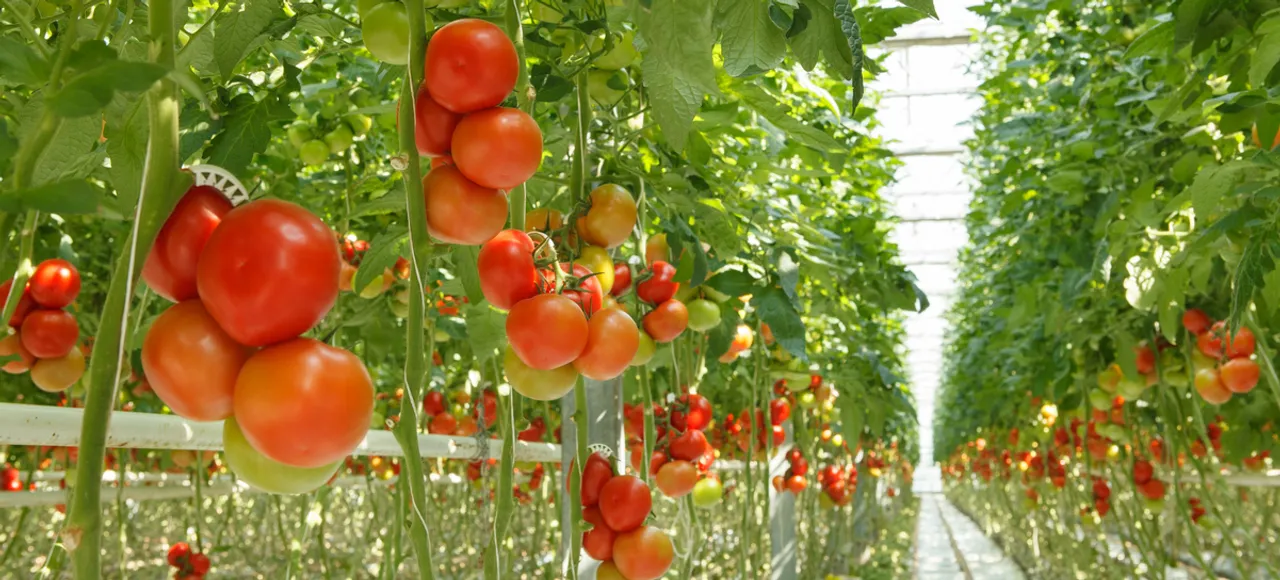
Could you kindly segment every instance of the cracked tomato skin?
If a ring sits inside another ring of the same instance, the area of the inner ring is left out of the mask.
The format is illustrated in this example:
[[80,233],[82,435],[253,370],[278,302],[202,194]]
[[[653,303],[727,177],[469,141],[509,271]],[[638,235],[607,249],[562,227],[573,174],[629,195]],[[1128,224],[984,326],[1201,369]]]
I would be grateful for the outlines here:
[[371,378],[361,360],[352,353],[312,339],[299,338],[262,349],[248,359],[237,378],[234,397],[234,416],[249,443],[266,457],[293,467],[316,468],[340,461],[352,452],[365,437],[374,408],[374,392]]
[[209,239],[224,216],[233,210],[232,203],[220,191],[210,186],[194,186],[186,192],[162,227],[145,261],[142,273],[143,279],[151,289],[161,296],[173,302],[178,302],[198,297],[197,278],[198,263]]
[[342,261],[338,245],[330,228],[314,214],[293,203],[272,199],[261,199],[236,208],[227,214],[209,239],[199,262],[197,280],[200,296],[210,314],[232,338],[244,345],[264,346],[295,338],[314,327],[336,303]]

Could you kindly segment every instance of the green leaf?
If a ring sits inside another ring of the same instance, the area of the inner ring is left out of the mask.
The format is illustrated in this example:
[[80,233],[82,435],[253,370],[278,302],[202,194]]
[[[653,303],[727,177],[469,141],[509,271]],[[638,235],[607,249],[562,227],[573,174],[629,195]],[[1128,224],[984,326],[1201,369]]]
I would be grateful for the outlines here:
[[50,64],[28,45],[8,37],[0,37],[0,79],[4,79],[15,85],[39,86],[48,79],[50,71]]
[[869,7],[857,10],[857,14],[860,18],[860,27],[862,35],[862,40],[865,45],[874,45],[897,34],[897,28],[925,19],[927,15],[915,9],[902,7],[892,8]]
[[863,64],[864,56],[860,28],[849,0],[835,0],[834,14],[848,43],[850,49],[852,69],[852,74],[850,78],[852,91],[850,115],[855,113],[864,93]]
[[93,214],[98,212],[103,196],[102,190],[82,179],[74,179],[16,191],[5,195],[0,203],[8,211],[37,210],[42,212],[62,215]]
[[706,285],[718,291],[733,297],[754,294],[759,288],[757,279],[745,271],[734,269],[725,269],[706,280]]
[[865,398],[857,391],[850,389],[841,393],[839,398],[841,419],[840,430],[842,435],[851,446],[860,441],[866,417]]
[[1170,20],[1165,20],[1152,27],[1136,38],[1129,46],[1124,55],[1124,60],[1130,60],[1142,57],[1159,56],[1164,52],[1168,51],[1172,43],[1174,32],[1174,23]]
[[806,357],[806,341],[804,324],[799,313],[784,291],[778,287],[773,287],[754,295],[751,302],[763,322],[769,324],[777,342],[793,355],[802,359]]
[[1185,0],[1175,9],[1175,33],[1174,38],[1177,46],[1183,46],[1193,41],[1201,30],[1201,22],[1206,11],[1210,9],[1218,0]]
[[707,359],[717,359],[728,351],[736,335],[738,326],[741,322],[740,313],[727,302],[719,305],[721,313],[720,325],[708,332]]
[[828,133],[807,124],[793,117],[788,109],[778,102],[777,98],[758,84],[737,81],[732,84],[733,90],[742,98],[743,102],[781,130],[790,139],[824,153],[831,152],[847,151],[849,146],[843,145]]
[[1268,249],[1269,241],[1274,238],[1274,231],[1256,233],[1250,235],[1242,253],[1233,280],[1230,314],[1228,318],[1230,328],[1239,328],[1252,302],[1255,291],[1264,285],[1263,277],[1269,272],[1275,269],[1275,262]]
[[780,64],[786,52],[786,44],[784,30],[775,25],[769,14],[770,0],[718,0],[715,17],[715,27],[721,36],[721,44],[725,70],[732,76],[738,77],[756,74],[773,69]]
[[48,99],[48,105],[59,115],[66,118],[73,118],[92,115],[101,111],[111,103],[116,91],[131,92],[140,92],[146,90],[167,72],[164,68],[154,64],[143,62],[111,61],[75,77],[58,92]]
[[[102,155],[94,149],[102,130],[102,120],[90,117],[80,117],[63,121],[38,162],[32,180],[32,186],[51,182],[86,177],[101,164]],[[43,114],[43,100],[38,93],[19,111],[19,126],[23,129],[18,141],[25,142],[34,135]]]
[[106,145],[111,162],[110,175],[120,206],[127,208],[134,207],[142,186],[142,170],[145,162],[149,125],[145,99],[130,99],[119,94],[107,111],[105,133],[108,139]]
[[271,95],[261,101],[256,101],[251,95],[243,94],[232,100],[230,112],[223,117],[223,130],[212,139],[206,152],[209,163],[220,166],[234,174],[244,173],[255,154],[265,151],[271,139],[271,122],[292,117],[294,112],[287,105]]
[[364,255],[352,282],[353,291],[358,293],[384,274],[386,270],[394,266],[408,237],[407,228],[400,226],[381,233],[370,242],[369,249]]
[[214,60],[223,79],[229,79],[233,74],[236,67],[247,54],[265,40],[265,34],[275,18],[283,15],[280,0],[244,0],[230,10],[223,12],[214,22],[214,45],[213,50]]
[[1262,37],[1258,40],[1249,71],[1249,82],[1256,87],[1264,87],[1268,77],[1280,61],[1280,33],[1273,33]]
[[470,342],[473,353],[482,363],[502,352],[506,342],[505,315],[491,308],[488,304],[473,302],[463,307],[463,311],[467,332],[467,337]]
[[648,49],[644,56],[642,65],[643,77],[653,114],[667,143],[678,150],[683,150],[694,118],[700,108],[705,95],[718,92],[716,81],[716,69],[711,57],[715,41],[711,26],[711,3],[680,0],[653,0],[651,12],[640,29]]
[[1216,210],[1232,189],[1243,167],[1233,164],[1206,167],[1197,174],[1193,182],[1182,195],[1190,197],[1193,209],[1200,215],[1207,215]]
[[800,304],[800,298],[797,292],[797,288],[799,283],[799,265],[794,254],[794,249],[784,249],[778,252],[778,273],[781,287],[793,304]]
[[693,205],[694,226],[699,233],[701,238],[711,245],[712,250],[722,259],[735,255],[741,250],[742,240],[732,219],[727,215],[722,207],[714,207],[708,202],[717,200],[703,200]]
[[855,71],[852,49],[835,15],[834,0],[803,0],[801,11],[810,14],[807,26],[800,32],[790,37],[791,47],[802,67],[806,70],[812,71],[821,57],[830,69],[840,74],[843,78],[852,79]]
[[452,257],[456,272],[462,284],[470,304],[480,304],[485,300],[481,289],[477,263],[478,259],[479,247],[467,245],[453,245],[452,250]]
[[899,0],[899,2],[906,6],[910,7],[919,11],[934,19],[938,19],[938,14],[934,5],[934,0]]
[[383,195],[354,207],[350,216],[352,218],[383,214],[404,211],[406,207],[405,194],[402,188],[394,188]]

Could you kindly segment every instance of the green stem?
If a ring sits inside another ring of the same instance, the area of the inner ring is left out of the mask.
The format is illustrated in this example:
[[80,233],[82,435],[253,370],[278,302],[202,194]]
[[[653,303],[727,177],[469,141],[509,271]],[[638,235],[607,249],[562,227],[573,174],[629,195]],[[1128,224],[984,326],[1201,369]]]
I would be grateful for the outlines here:
[[13,276],[9,293],[5,298],[3,311],[0,315],[0,320],[9,321],[14,314],[33,268],[32,260],[35,234],[37,230],[39,218],[39,212],[27,210],[20,235],[21,239],[18,260],[18,266]]
[[[104,304],[87,374],[87,392],[81,432],[79,466],[68,518],[61,539],[73,557],[76,580],[100,578],[101,573],[102,514],[100,502],[102,474],[107,432],[126,353],[124,343],[130,298],[133,294],[135,280],[160,228],[192,178],[179,172],[178,143],[178,121],[181,104],[175,83],[166,77],[157,82],[148,93],[150,130],[142,190],[137,199],[132,232],[118,256]],[[167,69],[174,67],[174,4],[172,0],[153,0],[149,3],[150,53],[153,62]]]
[[651,474],[649,466],[652,459],[657,438],[654,414],[654,400],[650,372],[647,367],[638,369],[638,377],[644,398],[644,438],[643,442],[644,452],[640,462],[640,470],[646,483],[650,483]]
[[[526,55],[522,22],[521,0],[506,0],[507,7],[505,15],[504,26],[516,49],[519,64],[517,83],[515,89],[518,108],[532,116],[536,93],[531,84],[526,63]],[[527,200],[527,185],[521,184],[509,192],[510,222],[512,228],[524,230]]]
[[[1265,332],[1254,331],[1256,346],[1257,358],[1262,362],[1261,366],[1267,379],[1268,390],[1276,400],[1278,409],[1280,409],[1280,376],[1277,372],[1269,345],[1267,341]],[[1255,313],[1250,309],[1246,309],[1246,324],[1252,330],[1261,328],[1257,321]]]
[[[418,440],[418,412],[426,384],[430,354],[424,346],[424,321],[426,307],[424,291],[431,245],[425,222],[427,209],[422,187],[421,167],[412,123],[402,123],[399,132],[403,178],[406,194],[410,241],[411,274],[405,379],[405,396],[401,406],[401,416],[393,431],[404,452],[401,481],[408,491],[409,531],[410,541],[418,562],[419,578],[429,580],[434,577],[429,528],[424,512],[428,506],[422,460]],[[410,34],[410,57],[404,80],[400,102],[400,117],[411,120],[414,116],[417,88],[422,80],[426,41],[426,15],[422,0],[406,0]],[[403,525],[404,517],[396,525]]]
[[[497,393],[497,402],[498,422],[503,442],[496,494],[497,498],[493,530],[484,561],[485,578],[503,578],[500,555],[506,542],[514,504],[513,492],[514,446],[515,439],[513,406],[508,399],[513,396]],[[493,367],[495,383],[501,380],[501,374],[495,359]]]

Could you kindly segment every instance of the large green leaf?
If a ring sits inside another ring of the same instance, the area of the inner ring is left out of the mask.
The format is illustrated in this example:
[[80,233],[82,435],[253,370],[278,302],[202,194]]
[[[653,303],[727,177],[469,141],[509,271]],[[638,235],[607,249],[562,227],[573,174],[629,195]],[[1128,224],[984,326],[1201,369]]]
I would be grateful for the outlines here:
[[747,76],[771,70],[780,64],[786,52],[786,46],[784,30],[775,25],[769,14],[772,0],[719,0],[716,10],[715,25],[721,36],[721,44],[725,70],[732,76]]
[[287,104],[271,95],[259,102],[248,94],[238,96],[232,100],[230,112],[223,117],[223,131],[212,139],[206,152],[206,156],[211,164],[217,165],[235,174],[244,172],[256,154],[265,151],[271,139],[271,124],[276,121],[287,118],[293,114]]
[[678,150],[684,148],[694,118],[701,106],[705,95],[718,92],[712,53],[715,40],[711,30],[712,6],[710,2],[690,2],[683,0],[653,0],[651,11],[640,30],[649,49],[644,54],[642,66],[644,82],[654,116],[667,143]]
[[276,18],[284,15],[280,0],[242,0],[228,10],[219,15],[214,24],[214,37],[213,55],[221,76],[225,79],[229,79],[237,66],[248,53],[265,41],[268,29]]
[[780,103],[776,96],[757,84],[746,82],[736,82],[731,86],[747,105],[784,132],[787,137],[824,153],[847,151],[848,146],[843,145],[829,134],[815,127],[808,125],[792,116],[785,106]]
[[855,70],[852,49],[836,17],[834,0],[802,0],[802,9],[810,17],[804,30],[790,37],[791,47],[797,59],[805,70],[812,70],[821,59],[832,70],[847,79],[853,78]]
[[778,343],[794,356],[802,358],[806,357],[806,340],[804,323],[795,307],[785,292],[779,286],[764,290],[753,296],[751,303],[762,320],[769,325]]
[[924,14],[935,19],[939,17],[933,0],[900,0],[898,1],[904,5],[919,11]]

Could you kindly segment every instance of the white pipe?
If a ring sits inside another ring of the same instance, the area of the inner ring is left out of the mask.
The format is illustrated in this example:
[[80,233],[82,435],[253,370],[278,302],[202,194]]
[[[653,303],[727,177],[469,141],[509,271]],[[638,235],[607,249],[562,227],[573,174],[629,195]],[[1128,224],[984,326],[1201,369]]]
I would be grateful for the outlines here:
[[[118,411],[112,413],[107,438],[107,447],[118,448],[212,450],[222,450],[222,422],[194,422],[176,416]],[[74,447],[79,445],[83,410],[74,408],[0,403],[0,444]],[[482,453],[476,438],[421,434],[418,439],[422,458],[448,458],[452,459],[501,458],[501,440],[488,439],[487,455]],[[351,455],[401,457],[403,453],[393,434],[385,430],[371,430]],[[517,441],[515,445],[515,461],[560,462],[560,445]]]

